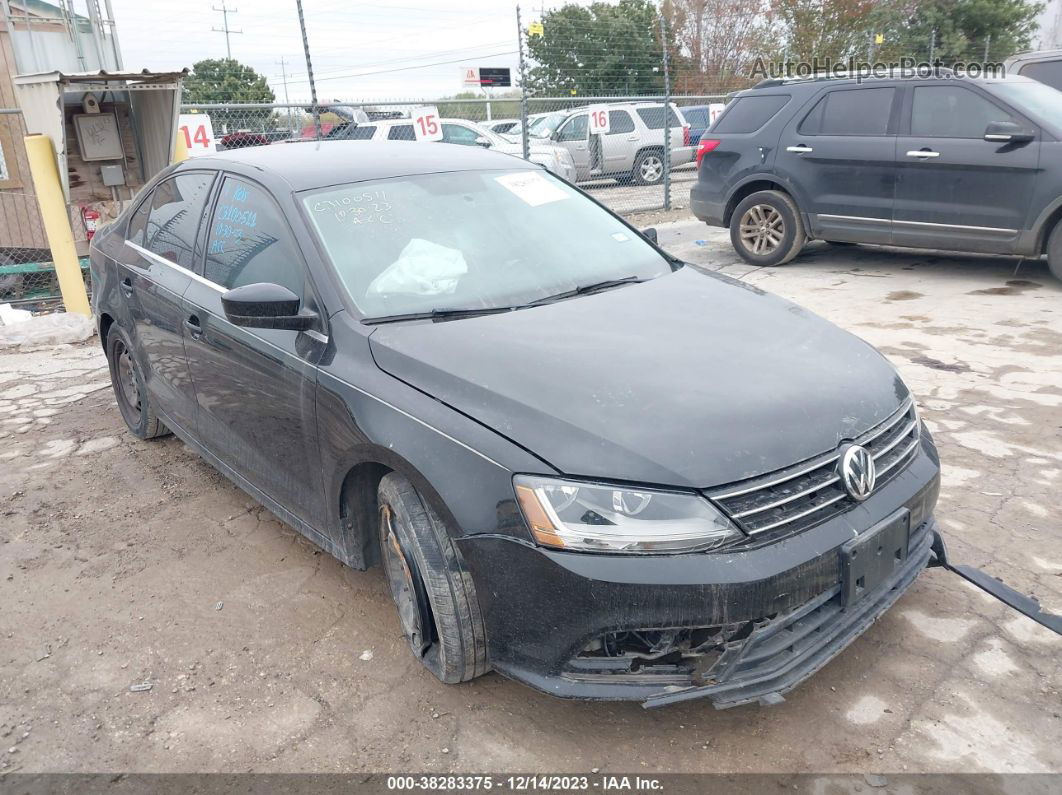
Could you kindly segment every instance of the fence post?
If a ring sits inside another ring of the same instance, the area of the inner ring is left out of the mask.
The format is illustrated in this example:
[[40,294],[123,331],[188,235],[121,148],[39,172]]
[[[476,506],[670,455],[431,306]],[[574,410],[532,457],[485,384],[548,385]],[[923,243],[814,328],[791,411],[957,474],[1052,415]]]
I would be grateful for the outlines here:
[[524,53],[524,42],[520,6],[516,5],[516,17],[518,32],[519,70],[520,78],[520,112],[521,138],[523,158],[528,161],[530,157],[530,147],[527,118],[528,114],[527,103],[526,76]]
[[26,136],[24,140],[32,178],[64,305],[67,312],[91,316],[91,311],[80,266],[76,252],[70,220],[60,182],[53,144],[48,136],[35,134]]
[[664,127],[664,156],[663,160],[664,176],[664,210],[671,210],[671,148],[670,113],[671,91],[669,69],[669,58],[667,46],[667,36],[666,21],[663,13],[659,13],[662,50],[663,54],[664,92],[664,107],[663,111]]

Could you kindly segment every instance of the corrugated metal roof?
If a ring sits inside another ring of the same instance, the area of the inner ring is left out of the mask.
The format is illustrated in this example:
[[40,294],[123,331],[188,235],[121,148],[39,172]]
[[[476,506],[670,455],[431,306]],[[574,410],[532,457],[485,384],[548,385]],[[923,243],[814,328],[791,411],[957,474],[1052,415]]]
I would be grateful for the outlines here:
[[95,83],[115,81],[129,81],[142,84],[147,83],[171,83],[188,75],[190,70],[185,68],[177,72],[154,72],[146,69],[139,72],[130,71],[110,72],[103,70],[68,73],[56,71],[22,75],[18,75],[13,78],[16,85],[23,85],[42,83]]

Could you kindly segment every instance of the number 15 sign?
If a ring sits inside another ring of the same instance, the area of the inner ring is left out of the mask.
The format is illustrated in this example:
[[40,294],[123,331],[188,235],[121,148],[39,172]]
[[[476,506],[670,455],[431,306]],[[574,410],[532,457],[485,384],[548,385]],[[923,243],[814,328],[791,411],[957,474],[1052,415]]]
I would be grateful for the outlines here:
[[411,114],[416,141],[438,141],[443,139],[443,133],[436,106],[423,106],[413,110]]

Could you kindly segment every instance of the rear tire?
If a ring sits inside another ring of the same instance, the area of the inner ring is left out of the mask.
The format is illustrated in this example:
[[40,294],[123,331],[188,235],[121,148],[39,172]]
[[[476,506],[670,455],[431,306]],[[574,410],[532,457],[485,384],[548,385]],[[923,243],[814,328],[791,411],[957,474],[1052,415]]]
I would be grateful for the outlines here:
[[406,638],[415,656],[442,682],[452,684],[470,680],[488,671],[485,630],[472,578],[463,565],[444,522],[407,479],[398,473],[390,473],[381,480],[378,490],[381,554],[384,569]]
[[129,430],[140,439],[147,440],[167,435],[171,432],[156,415],[150,402],[130,341],[124,332],[116,325],[111,325],[107,335],[107,356],[112,384],[120,412]]
[[806,242],[806,235],[800,213],[796,205],[789,196],[779,191],[767,190],[751,194],[740,202],[732,213],[729,226],[732,244],[737,252],[745,261],[758,266],[776,266],[788,262],[800,252]]
[[658,150],[647,150],[640,153],[636,159],[632,172],[635,183],[639,185],[656,185],[662,182],[664,175],[664,154]]
[[1050,236],[1047,248],[1048,266],[1055,278],[1062,281],[1062,220],[1058,220]]

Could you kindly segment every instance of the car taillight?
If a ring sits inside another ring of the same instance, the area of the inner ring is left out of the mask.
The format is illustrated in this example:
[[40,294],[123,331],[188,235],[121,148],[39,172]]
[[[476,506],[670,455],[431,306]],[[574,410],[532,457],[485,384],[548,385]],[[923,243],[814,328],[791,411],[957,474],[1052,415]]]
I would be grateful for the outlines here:
[[690,125],[686,123],[683,127],[683,146],[690,146]]
[[696,157],[697,166],[699,167],[704,156],[706,154],[714,150],[721,142],[719,139],[706,139],[702,138],[699,142]]

